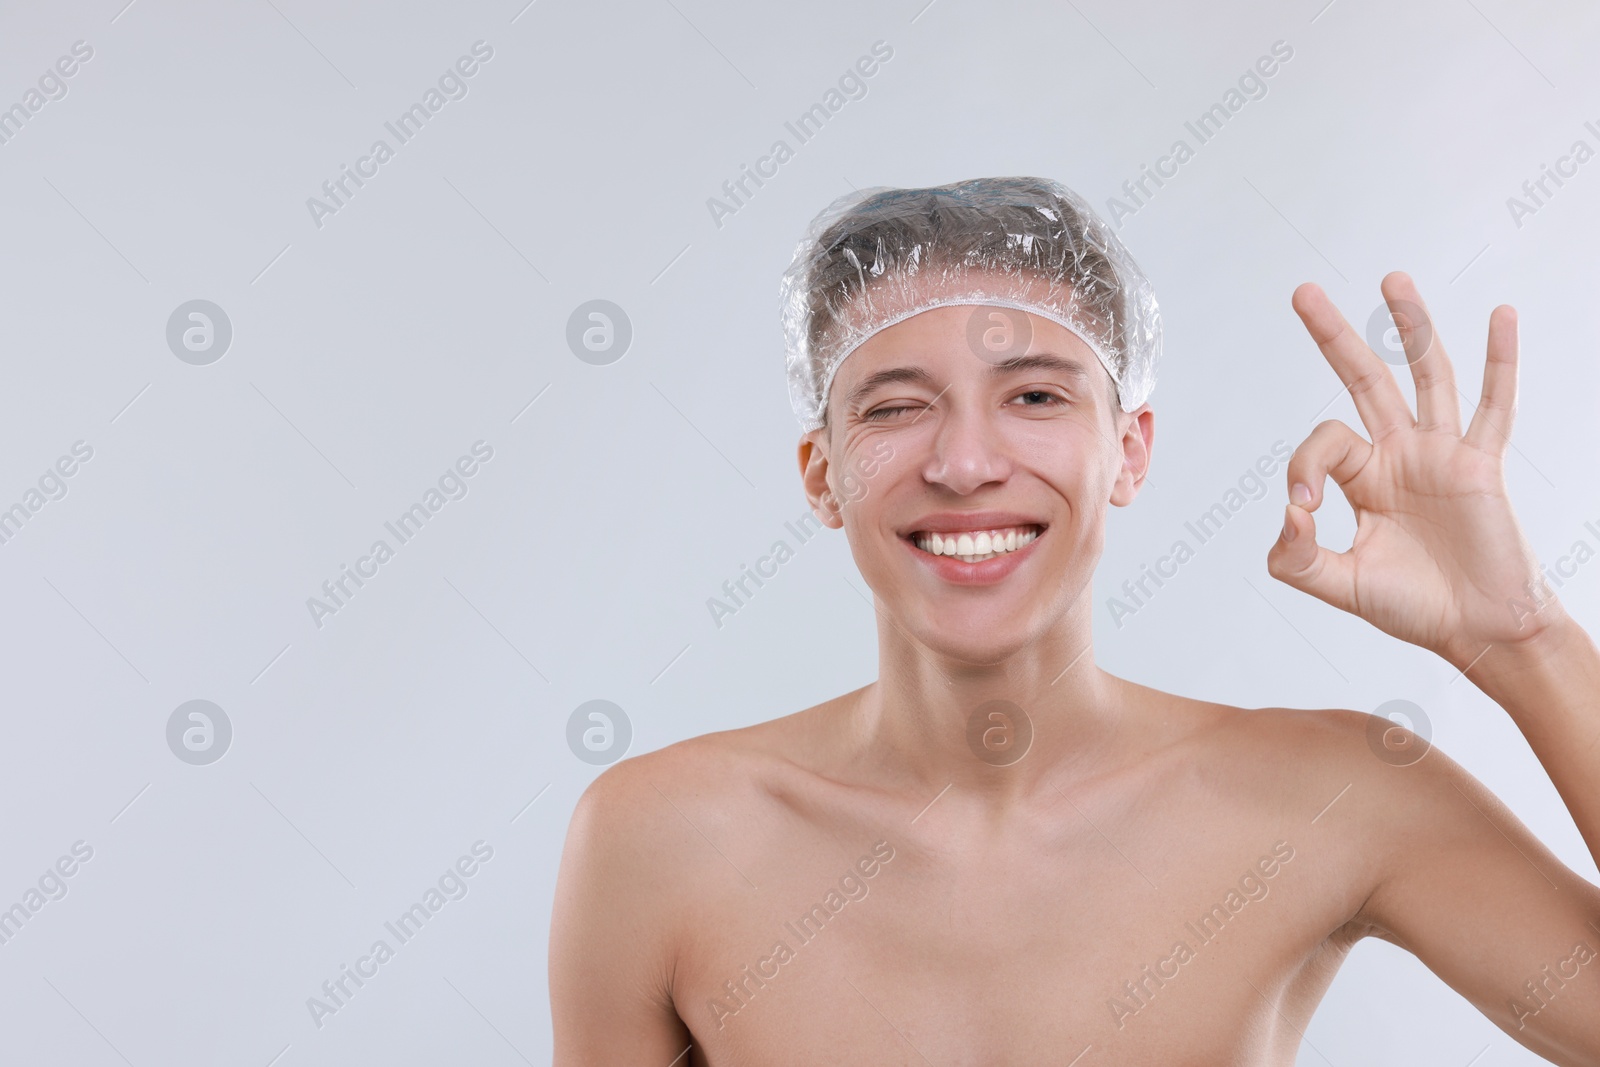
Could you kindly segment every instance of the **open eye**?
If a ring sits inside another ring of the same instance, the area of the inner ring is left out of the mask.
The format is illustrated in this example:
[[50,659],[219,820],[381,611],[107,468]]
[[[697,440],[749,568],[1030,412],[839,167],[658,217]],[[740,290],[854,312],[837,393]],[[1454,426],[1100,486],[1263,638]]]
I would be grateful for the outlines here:
[[1066,399],[1053,392],[1043,389],[1031,389],[1018,393],[1016,399],[1032,398],[1020,406],[1028,407],[1045,407],[1068,403]]

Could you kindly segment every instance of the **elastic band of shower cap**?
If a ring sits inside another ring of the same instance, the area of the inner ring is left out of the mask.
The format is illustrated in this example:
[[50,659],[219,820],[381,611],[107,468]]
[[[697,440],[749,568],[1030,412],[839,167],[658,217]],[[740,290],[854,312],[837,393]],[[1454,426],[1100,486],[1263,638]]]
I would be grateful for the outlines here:
[[824,426],[831,382],[844,359],[874,334],[923,311],[950,305],[990,305],[1026,311],[1062,325],[1088,344],[1116,384],[1120,408],[1130,412],[1145,402],[1154,386],[1161,348],[1161,319],[1151,284],[1118,238],[1083,199],[1059,182],[1035,177],[991,177],[926,188],[875,187],[840,196],[807,225],[779,288],[790,402],[804,432]]
[[[1094,353],[1115,383],[1118,377],[1117,368],[1097,338],[1054,308],[1038,302],[1031,302],[983,293],[964,297],[953,297],[923,301],[916,306],[876,323],[865,333],[831,359],[820,390],[818,419],[824,413],[834,377],[848,356],[874,335],[891,326],[929,310],[947,306],[975,305],[1004,307],[1029,312],[1055,322],[1078,336]],[[1119,402],[1124,410],[1133,410],[1138,404],[1121,404],[1122,393],[1119,386]],[[806,426],[807,430],[819,427]],[[802,426],[806,420],[801,416]]]

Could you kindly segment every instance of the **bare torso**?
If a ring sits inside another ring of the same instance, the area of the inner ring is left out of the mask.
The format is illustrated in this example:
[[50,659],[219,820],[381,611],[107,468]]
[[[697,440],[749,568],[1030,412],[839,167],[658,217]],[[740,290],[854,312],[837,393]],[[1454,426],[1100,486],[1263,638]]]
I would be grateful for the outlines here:
[[[553,1058],[558,1067],[822,1064],[1288,1066],[1338,965],[1361,936],[1383,937],[1407,951],[1514,1040],[1563,1067],[1600,1067],[1600,888],[1572,871],[1478,780],[1441,752],[1383,718],[1349,710],[1242,709],[1169,695],[1110,676],[1093,665],[1092,576],[1104,544],[1104,511],[1133,502],[1148,470],[1154,422],[1149,405],[1119,413],[1060,353],[1090,354],[1080,336],[1044,316],[1030,315],[1027,357],[975,360],[972,306],[946,304],[896,322],[862,342],[839,368],[830,417],[801,438],[797,456],[814,515],[846,536],[877,613],[878,683],[792,716],[689,740],[615,764],[592,781],[574,808],[552,910],[550,946]],[[1544,579],[1506,498],[1503,462],[1516,397],[1515,315],[1495,309],[1481,401],[1464,436],[1452,372],[1409,277],[1387,275],[1384,296],[1402,329],[1417,397],[1415,418],[1385,364],[1315,285],[1296,289],[1295,309],[1356,403],[1372,441],[1334,420],[1323,421],[1289,458],[1284,532],[1267,553],[1270,575],[1443,659],[1512,717],[1600,861],[1595,693],[1600,693],[1600,647],[1552,600],[1528,596]],[[968,726],[1000,693],[1031,705],[1033,748],[1006,768],[973,749]],[[1313,516],[1332,477],[1361,521],[1346,553],[1317,545]]]
[[835,740],[854,694],[773,722],[687,741],[633,761],[677,813],[660,831],[658,903],[673,917],[669,999],[694,1044],[681,1063],[718,1067],[821,1063],[1291,1065],[1310,1016],[1352,943],[1371,930],[1356,918],[1375,876],[1362,850],[1362,826],[1383,808],[1371,785],[1340,793],[1374,763],[1350,714],[1224,707],[1132,686],[1146,710],[1138,737],[1120,739],[1118,765],[1062,777],[999,816],[956,789],[909,797],[861,775]]

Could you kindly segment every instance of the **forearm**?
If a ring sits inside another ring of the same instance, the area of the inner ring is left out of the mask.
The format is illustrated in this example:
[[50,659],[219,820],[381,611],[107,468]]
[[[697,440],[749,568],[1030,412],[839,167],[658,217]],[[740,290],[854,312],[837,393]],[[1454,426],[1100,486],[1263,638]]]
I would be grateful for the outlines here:
[[1600,651],[1585,629],[1565,614],[1535,640],[1520,646],[1493,646],[1466,669],[1466,675],[1511,716],[1554,783],[1596,862],[1600,866]]

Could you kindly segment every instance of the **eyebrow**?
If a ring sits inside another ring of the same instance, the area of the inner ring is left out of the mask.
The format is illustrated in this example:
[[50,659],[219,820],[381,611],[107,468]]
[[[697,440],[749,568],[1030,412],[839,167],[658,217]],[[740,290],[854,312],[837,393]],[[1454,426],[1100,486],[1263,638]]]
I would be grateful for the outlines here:
[[[1060,372],[1087,382],[1091,376],[1082,361],[1049,353],[1038,353],[1014,357],[992,364],[989,371],[992,378],[1029,370]],[[902,366],[874,373],[852,390],[846,400],[846,406],[851,407],[878,389],[895,383],[913,383],[933,387],[933,377],[927,370],[919,366]]]

